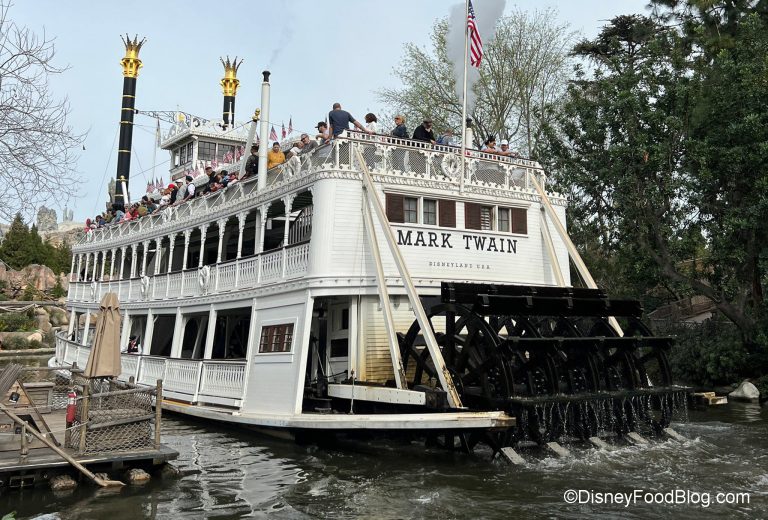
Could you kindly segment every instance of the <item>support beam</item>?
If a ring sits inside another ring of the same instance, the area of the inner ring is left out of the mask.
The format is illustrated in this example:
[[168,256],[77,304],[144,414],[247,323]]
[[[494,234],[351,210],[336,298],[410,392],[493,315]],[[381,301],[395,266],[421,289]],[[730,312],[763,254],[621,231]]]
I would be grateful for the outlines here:
[[218,225],[218,244],[217,257],[216,264],[221,263],[223,254],[223,240],[227,222],[228,219],[221,219],[217,221]]
[[146,355],[151,354],[152,341],[154,329],[154,325],[155,317],[151,309],[147,312],[147,320],[144,337],[141,343],[142,345],[142,353]]
[[237,249],[236,258],[240,259],[242,255],[243,238],[246,222],[247,216],[247,212],[242,212],[237,215],[238,221],[238,227],[239,231]]
[[461,400],[450,373],[446,365],[433,331],[413,282],[406,264],[397,244],[382,204],[376,192],[371,176],[364,158],[358,148],[354,148],[354,152],[357,158],[358,165],[362,172],[363,184],[370,195],[369,199],[372,203],[373,209],[382,228],[389,248],[405,288],[416,318],[418,322],[442,387],[446,392],[449,405],[454,408],[463,408]]
[[565,287],[565,282],[555,251],[554,244],[550,233],[543,206],[541,207],[540,222],[541,232],[547,253],[550,261],[557,285],[561,287]]
[[205,240],[208,228],[208,224],[205,224],[200,227],[201,236],[200,245],[200,250],[198,268],[202,268],[204,262],[205,246]]
[[375,229],[372,219],[368,197],[377,197],[375,193],[370,194],[364,188],[364,207],[363,211],[364,223],[376,270],[376,278],[379,296],[384,319],[396,387],[400,389],[407,388],[407,380],[401,357],[392,313],[391,302],[388,291]]
[[81,344],[85,346],[87,343],[89,333],[90,325],[90,309],[86,310],[84,325],[82,340]]
[[170,357],[173,358],[180,358],[183,345],[183,335],[185,320],[180,307],[177,307],[176,312]]
[[216,322],[217,318],[217,312],[213,305],[210,305],[209,309],[208,324],[206,339],[203,358],[206,359],[211,359],[214,339],[215,335]]
[[[566,246],[571,259],[576,267],[578,272],[584,280],[588,288],[598,288],[586,265],[581,257],[554,209],[549,198],[537,179],[535,175],[528,174],[528,178],[539,195],[547,215],[554,225],[561,239]],[[610,316],[608,320],[619,336],[623,337],[623,332],[615,317]]]

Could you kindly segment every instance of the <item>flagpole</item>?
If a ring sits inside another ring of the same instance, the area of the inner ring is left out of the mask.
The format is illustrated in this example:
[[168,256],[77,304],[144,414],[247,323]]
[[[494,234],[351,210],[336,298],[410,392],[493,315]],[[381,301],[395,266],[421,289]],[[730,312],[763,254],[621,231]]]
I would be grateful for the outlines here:
[[468,72],[467,68],[468,52],[468,37],[469,27],[468,23],[469,11],[469,0],[465,0],[465,6],[464,29],[465,37],[463,67],[463,85],[462,113],[461,152],[460,184],[459,182],[460,193],[464,193],[464,188],[466,165],[465,167],[466,157],[466,132],[467,126],[466,122],[467,114],[467,76]]
[[156,157],[158,148],[160,143],[160,124],[158,119],[157,121],[155,145],[153,151],[152,179],[155,180]]

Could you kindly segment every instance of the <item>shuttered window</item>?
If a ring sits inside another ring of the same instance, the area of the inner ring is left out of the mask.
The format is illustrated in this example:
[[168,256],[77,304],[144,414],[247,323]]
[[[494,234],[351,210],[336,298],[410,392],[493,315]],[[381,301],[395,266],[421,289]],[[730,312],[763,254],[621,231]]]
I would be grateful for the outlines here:
[[481,229],[481,206],[477,204],[465,202],[464,204],[465,216],[465,229]]
[[511,233],[527,234],[527,209],[523,208],[511,208]]
[[438,200],[439,214],[439,225],[443,227],[456,227],[456,205],[455,201],[449,200]]
[[404,211],[403,207],[404,203],[404,197],[401,195],[387,193],[385,197],[386,199],[386,210],[388,221],[395,223],[400,223],[404,222]]

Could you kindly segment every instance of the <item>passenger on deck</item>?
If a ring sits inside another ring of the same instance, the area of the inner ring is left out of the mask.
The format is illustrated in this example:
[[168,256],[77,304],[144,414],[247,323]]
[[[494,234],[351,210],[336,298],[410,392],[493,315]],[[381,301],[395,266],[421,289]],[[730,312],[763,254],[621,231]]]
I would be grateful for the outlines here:
[[340,103],[334,103],[333,110],[328,113],[330,135],[335,138],[345,130],[349,130],[349,124],[352,124],[361,131],[371,134],[372,133],[365,128],[348,112],[341,109]]
[[483,148],[482,146],[481,151],[488,153],[498,153],[498,150],[496,148],[496,140],[495,136],[491,135],[487,139],[484,143]]
[[248,158],[246,162],[244,175],[243,176],[243,180],[250,177],[254,177],[258,175],[258,155],[259,145],[254,143],[251,147],[251,154]]
[[518,153],[510,150],[508,140],[504,139],[500,141],[500,151],[496,152],[503,155],[515,158],[519,157]]
[[395,127],[390,134],[394,137],[404,139],[409,139],[409,136],[407,128],[405,124],[405,117],[401,115],[398,115],[394,117]]
[[375,134],[379,132],[377,118],[374,113],[369,113],[365,115],[366,126],[364,127],[368,130],[370,134]]
[[429,142],[434,145],[436,141],[433,129],[432,128],[432,122],[430,118],[426,118],[421,125],[417,126],[413,134],[413,139],[419,141]]
[[274,142],[271,150],[268,152],[267,157],[268,161],[267,168],[270,169],[280,164],[284,163],[286,159],[285,154],[281,151],[280,146],[278,142]]
[[129,339],[127,346],[121,350],[122,353],[133,354],[142,354],[141,346],[136,336],[132,335]]
[[313,140],[309,138],[308,134],[304,133],[301,136],[299,143],[296,144],[300,149],[300,155],[305,155],[312,151],[312,150],[318,146],[317,141]]
[[445,130],[445,132],[437,139],[437,144],[441,145],[450,146],[458,146],[458,141],[450,128]]
[[194,198],[195,194],[195,186],[193,182],[193,177],[189,175],[185,176],[186,183],[186,187],[184,191],[184,197],[181,202],[185,202]]
[[326,123],[322,121],[319,121],[316,127],[319,133],[316,135],[316,139],[322,139],[323,144],[329,140],[329,136],[328,127]]

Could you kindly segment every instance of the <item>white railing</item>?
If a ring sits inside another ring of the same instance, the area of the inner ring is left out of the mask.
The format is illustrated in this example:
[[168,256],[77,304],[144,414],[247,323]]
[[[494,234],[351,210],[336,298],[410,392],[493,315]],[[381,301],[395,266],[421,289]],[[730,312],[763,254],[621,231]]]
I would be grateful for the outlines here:
[[140,360],[140,356],[133,354],[121,354],[121,373],[118,379],[127,383],[132,376],[135,382],[138,373],[138,369]]
[[264,254],[261,257],[261,272],[260,281],[264,282],[276,280],[282,277],[282,263],[284,254],[283,249]]
[[[191,403],[200,402],[218,403],[233,406],[239,406],[244,396],[246,362],[242,360],[233,361],[176,359],[132,354],[121,354],[121,372],[118,379],[127,382],[132,376],[137,383],[154,386],[158,379],[163,379],[163,388],[173,398]],[[71,365],[76,362],[81,369],[85,368],[91,348],[66,339],[63,335],[56,335],[56,360],[59,365]]]
[[166,359],[164,385],[164,390],[192,395],[196,393],[198,386],[200,377],[201,361],[174,359]]
[[286,249],[285,272],[285,277],[291,277],[298,276],[306,274],[309,260],[309,243],[305,243],[300,245]]
[[200,395],[216,397],[226,397],[234,399],[242,399],[243,395],[245,376],[245,362],[227,362],[207,361],[202,364],[202,374],[199,392]]
[[139,372],[138,382],[144,384],[152,386],[155,385],[158,379],[165,379],[166,358],[142,356]]
[[[257,287],[261,283],[270,282],[284,278],[293,278],[307,274],[309,263],[309,241],[246,258],[211,266],[210,277],[207,293]],[[200,283],[199,269],[189,269],[184,271],[150,277],[150,284],[145,296],[142,292],[142,283],[140,278],[118,281],[107,281],[97,282],[97,299],[92,298],[91,287],[92,282],[75,282],[70,285],[71,301],[84,302],[97,302],[108,291],[117,292],[120,302],[134,302],[198,296],[202,294]]]

